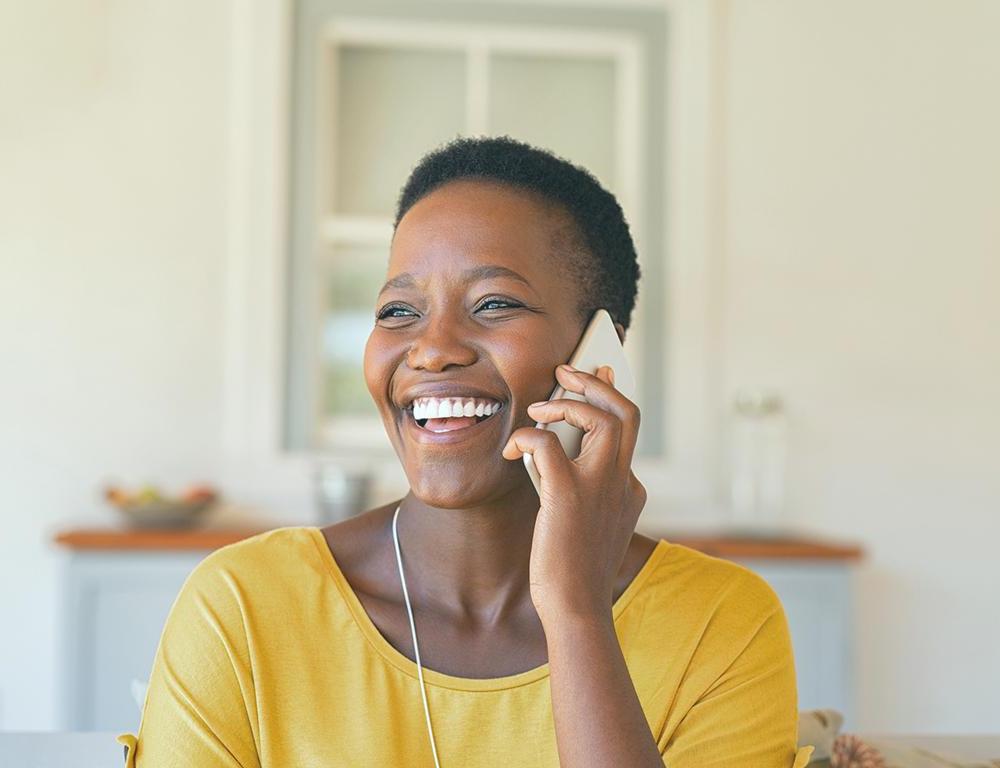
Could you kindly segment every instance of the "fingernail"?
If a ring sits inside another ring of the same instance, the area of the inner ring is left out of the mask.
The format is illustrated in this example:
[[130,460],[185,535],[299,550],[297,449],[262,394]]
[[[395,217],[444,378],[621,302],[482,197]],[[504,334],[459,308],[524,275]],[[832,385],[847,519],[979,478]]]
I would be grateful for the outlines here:
[[545,405],[547,401],[539,401],[530,404],[526,407],[531,408],[536,407],[538,406]]
[[611,384],[614,385],[615,381],[614,369],[610,366],[606,366]]
[[558,366],[565,371],[573,373],[574,372],[576,372],[576,369],[571,366],[567,364],[562,364]]

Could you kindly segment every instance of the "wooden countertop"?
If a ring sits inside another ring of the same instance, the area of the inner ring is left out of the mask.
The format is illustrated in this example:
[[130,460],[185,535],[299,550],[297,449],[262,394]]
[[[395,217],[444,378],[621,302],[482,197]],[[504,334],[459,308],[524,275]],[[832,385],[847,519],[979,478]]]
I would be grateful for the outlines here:
[[[863,555],[863,549],[855,544],[799,535],[764,537],[728,534],[724,532],[691,534],[679,532],[673,534],[668,531],[653,531],[642,529],[643,534],[692,548],[710,555],[728,559],[796,559],[842,561],[859,561]],[[76,551],[108,550],[115,551],[178,551],[213,550],[263,532],[270,529],[265,527],[223,529],[199,528],[172,530],[108,528],[74,528],[58,532],[53,539],[57,544]]]

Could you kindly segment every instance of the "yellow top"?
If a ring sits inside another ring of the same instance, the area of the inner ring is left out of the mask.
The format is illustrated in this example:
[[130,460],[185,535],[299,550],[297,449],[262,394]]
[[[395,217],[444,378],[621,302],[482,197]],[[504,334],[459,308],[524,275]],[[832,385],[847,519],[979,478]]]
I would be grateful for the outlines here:
[[[318,527],[288,527],[270,531],[214,551],[191,572],[170,611],[154,661],[137,737],[123,733],[126,768],[243,768],[424,767],[433,765],[415,663],[397,650],[378,632],[336,563]],[[813,748],[796,749],[797,705],[794,663],[785,616],[775,592],[759,577],[741,566],[662,540],[613,608],[616,632],[652,733],[668,768],[803,768]],[[425,669],[424,675],[441,765],[445,768],[555,768],[559,765],[546,664],[518,674],[492,679],[461,678]]]

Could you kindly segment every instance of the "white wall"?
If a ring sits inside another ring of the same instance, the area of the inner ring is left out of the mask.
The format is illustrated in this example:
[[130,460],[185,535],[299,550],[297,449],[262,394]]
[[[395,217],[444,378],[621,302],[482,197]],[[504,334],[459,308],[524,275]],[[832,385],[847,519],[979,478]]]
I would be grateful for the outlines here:
[[56,727],[56,583],[58,558],[49,543],[54,528],[68,521],[111,521],[96,492],[105,475],[133,484],[145,478],[170,486],[203,477],[213,481],[219,463],[225,182],[227,22],[224,3],[144,1],[120,2],[36,0],[0,4],[0,365],[0,729],[28,729]]
[[[1000,683],[997,542],[1000,495],[994,435],[1000,434],[1000,306],[992,298],[999,281],[1000,59],[994,42],[1000,8],[996,3],[733,0],[720,3],[723,47],[718,271],[711,303],[720,309],[721,391],[755,383],[778,387],[790,406],[793,451],[789,482],[793,517],[803,525],[864,541],[871,552],[860,579],[860,727],[870,730],[997,731]],[[232,28],[226,3],[123,1],[0,3],[0,610],[0,729],[56,727],[56,556],[48,542],[53,529],[73,520],[111,521],[95,492],[104,476],[178,483],[224,476],[224,308],[228,210],[233,192],[228,165]]]
[[791,416],[790,508],[802,525],[861,540],[870,552],[859,581],[860,726],[872,731],[1000,731],[1000,398],[1000,45],[1000,3],[896,0],[732,0],[721,28],[725,32],[722,236],[725,388],[769,384],[784,392]]

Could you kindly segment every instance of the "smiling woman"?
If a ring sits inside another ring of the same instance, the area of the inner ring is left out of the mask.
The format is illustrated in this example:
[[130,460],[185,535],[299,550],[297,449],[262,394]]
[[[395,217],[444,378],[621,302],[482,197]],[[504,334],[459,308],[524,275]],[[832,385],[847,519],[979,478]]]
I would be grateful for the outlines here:
[[[785,616],[773,590],[745,568],[633,532],[647,495],[630,468],[640,422],[639,409],[615,388],[610,370],[592,374],[563,367],[595,309],[607,309],[624,341],[640,277],[634,248],[620,206],[589,173],[545,152],[508,139],[463,139],[428,155],[414,170],[400,197],[386,283],[378,295],[374,325],[364,352],[364,379],[411,487],[402,499],[328,528],[282,528],[221,549],[204,560],[187,580],[167,620],[155,660],[138,737],[123,735],[129,766],[508,766],[512,768],[627,766],[800,768],[810,751],[795,752],[797,711],[794,667]],[[533,426],[563,420],[585,432],[580,456],[570,461],[551,432]],[[538,494],[520,459],[530,452],[542,477]],[[584,398],[543,402],[556,383]]]

